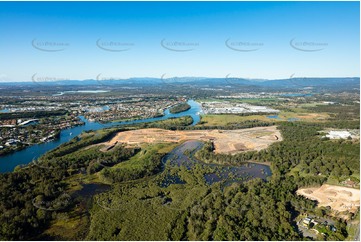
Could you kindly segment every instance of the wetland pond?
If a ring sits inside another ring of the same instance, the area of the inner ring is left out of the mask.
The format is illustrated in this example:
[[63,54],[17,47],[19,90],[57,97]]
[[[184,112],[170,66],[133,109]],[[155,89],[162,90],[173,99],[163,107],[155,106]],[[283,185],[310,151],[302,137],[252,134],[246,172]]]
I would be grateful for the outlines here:
[[[184,166],[188,169],[190,169],[197,164],[201,165],[205,170],[211,170],[211,172],[206,172],[204,175],[205,182],[210,185],[216,182],[223,182],[225,186],[232,184],[234,182],[244,182],[256,178],[260,178],[267,181],[267,177],[271,176],[272,174],[269,166],[261,164],[249,163],[243,163],[239,166],[225,165],[213,164],[209,164],[202,162],[198,160],[194,157],[195,153],[203,147],[204,143],[200,141],[191,140],[193,141],[187,141],[182,144],[178,146],[165,156],[163,158],[163,167],[168,161],[170,166]],[[160,185],[162,187],[166,187],[172,184],[184,184],[180,177],[173,175],[174,176],[167,175]]]
[[105,192],[111,189],[111,186],[109,185],[97,183],[92,183],[88,184],[84,184],[80,185],[83,187],[81,189],[76,191],[72,193],[72,198],[81,197],[89,198],[97,194]]

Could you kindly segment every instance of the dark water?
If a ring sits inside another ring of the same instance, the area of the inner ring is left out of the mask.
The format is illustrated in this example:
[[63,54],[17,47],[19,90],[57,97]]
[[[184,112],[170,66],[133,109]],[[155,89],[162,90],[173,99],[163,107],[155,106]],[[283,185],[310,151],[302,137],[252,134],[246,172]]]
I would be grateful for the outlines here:
[[[271,171],[269,166],[260,164],[249,163],[245,163],[239,166],[208,164],[201,162],[194,158],[194,154],[203,147],[203,143],[200,141],[187,141],[173,150],[163,158],[163,164],[169,162],[170,165],[175,166],[186,166],[189,170],[196,164],[201,164],[205,168],[209,167],[212,168],[213,172],[205,174],[204,176],[206,183],[210,185],[216,182],[224,182],[225,185],[228,185],[234,182],[243,182],[255,178],[260,178],[265,180],[272,175]],[[182,184],[178,182],[181,181],[179,177],[171,176],[172,180],[166,177],[162,182],[168,186],[171,184]]]
[[105,192],[109,190],[110,190],[111,186],[110,185],[94,183],[92,184],[82,184],[82,189],[74,192],[72,195],[72,197],[76,198],[77,197],[91,197],[99,193]]
[[217,167],[217,168],[215,173],[210,173],[205,175],[205,179],[207,184],[212,184],[216,182],[225,181],[225,184],[230,184],[234,182],[242,182],[247,181],[254,178],[260,178],[265,180],[271,175],[271,171],[269,167],[265,165],[251,163],[247,163],[240,166],[227,166]]
[[200,141],[187,141],[185,142],[174,149],[163,158],[163,164],[167,163],[165,162],[170,162],[170,165],[175,166],[184,166],[190,169],[195,163],[199,163],[199,161],[194,158],[194,154],[203,147],[203,143]]
[[6,156],[0,157],[0,173],[9,172],[13,171],[16,166],[30,163],[33,159],[37,159],[45,153],[55,148],[64,143],[69,141],[80,134],[84,131],[94,130],[98,130],[104,128],[123,125],[158,121],[176,117],[190,116],[194,119],[192,125],[197,124],[200,120],[199,112],[202,112],[200,105],[196,102],[192,100],[188,100],[188,104],[192,107],[188,110],[180,113],[175,114],[171,114],[169,110],[165,110],[165,115],[161,117],[151,118],[139,120],[131,121],[118,122],[114,122],[103,124],[96,122],[90,122],[83,117],[79,117],[85,122],[85,125],[73,127],[74,128],[66,129],[61,131],[59,139],[49,142],[31,146],[23,150],[15,152]]
[[163,188],[167,187],[172,184],[185,184],[185,183],[179,176],[175,175],[171,175],[167,174],[160,184],[160,187],[164,187]]
[[277,115],[269,115],[271,116],[267,116],[267,118],[272,119],[279,119],[279,116]]

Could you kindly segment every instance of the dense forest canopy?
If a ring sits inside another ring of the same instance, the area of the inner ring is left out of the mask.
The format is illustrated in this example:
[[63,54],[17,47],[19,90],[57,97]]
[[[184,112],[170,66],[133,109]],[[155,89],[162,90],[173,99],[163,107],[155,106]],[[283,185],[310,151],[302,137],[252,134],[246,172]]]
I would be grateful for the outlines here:
[[169,109],[170,113],[174,113],[172,114],[178,113],[189,110],[192,107],[187,103],[181,103],[177,105],[173,107],[172,107]]

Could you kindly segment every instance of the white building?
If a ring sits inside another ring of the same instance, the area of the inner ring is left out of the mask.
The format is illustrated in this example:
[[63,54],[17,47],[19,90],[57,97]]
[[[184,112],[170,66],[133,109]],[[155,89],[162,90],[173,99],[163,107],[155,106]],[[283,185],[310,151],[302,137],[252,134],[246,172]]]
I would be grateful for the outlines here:
[[350,132],[346,131],[329,131],[329,133],[325,136],[331,139],[347,139],[348,137],[352,137]]

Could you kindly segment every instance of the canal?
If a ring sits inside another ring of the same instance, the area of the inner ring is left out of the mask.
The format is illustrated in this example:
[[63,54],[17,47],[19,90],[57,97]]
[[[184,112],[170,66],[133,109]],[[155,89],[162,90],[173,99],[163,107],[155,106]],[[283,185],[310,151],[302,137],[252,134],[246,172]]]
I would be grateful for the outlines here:
[[94,130],[98,130],[104,128],[119,126],[124,125],[142,123],[158,121],[165,120],[170,118],[174,118],[186,116],[190,116],[194,119],[192,125],[197,124],[200,120],[200,115],[199,115],[202,111],[200,104],[199,104],[193,100],[188,100],[188,104],[192,107],[188,110],[180,113],[174,114],[170,113],[168,108],[164,113],[164,116],[160,117],[150,118],[130,121],[118,122],[112,122],[103,124],[98,122],[90,122],[82,116],[79,117],[86,123],[81,126],[76,126],[72,128],[68,129],[62,130],[58,139],[52,141],[31,146],[25,149],[7,155],[0,158],[0,173],[9,172],[13,171],[16,166],[30,163],[33,160],[38,158],[47,152],[55,148],[64,143],[69,141],[80,134],[84,131]]

